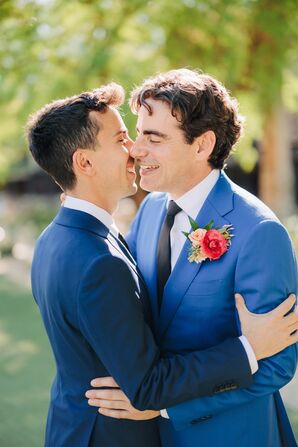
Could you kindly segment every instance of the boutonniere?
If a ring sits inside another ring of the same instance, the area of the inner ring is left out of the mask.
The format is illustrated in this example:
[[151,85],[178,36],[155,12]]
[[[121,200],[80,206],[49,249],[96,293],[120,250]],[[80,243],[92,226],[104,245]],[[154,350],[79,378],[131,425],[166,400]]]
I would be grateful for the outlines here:
[[191,246],[189,250],[188,257],[189,262],[194,262],[199,263],[207,259],[212,260],[217,260],[227,251],[231,244],[231,238],[234,236],[231,233],[232,229],[232,225],[224,225],[222,228],[214,227],[214,222],[212,219],[204,228],[200,228],[196,222],[189,215],[189,219],[192,230],[190,233],[184,232],[183,233],[190,242]]

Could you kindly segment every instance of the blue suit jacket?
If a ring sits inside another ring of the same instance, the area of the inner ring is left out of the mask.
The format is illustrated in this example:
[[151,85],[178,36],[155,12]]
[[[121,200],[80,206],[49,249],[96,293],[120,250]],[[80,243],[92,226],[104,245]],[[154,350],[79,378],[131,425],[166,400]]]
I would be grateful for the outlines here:
[[[121,243],[109,233],[107,228],[98,220],[83,212],[62,208],[52,224],[46,229],[37,242],[32,268],[32,284],[33,294],[39,306],[55,357],[57,372],[52,388],[45,443],[46,447],[136,447],[141,445],[147,447],[159,447],[159,437],[156,421],[135,422],[102,417],[96,409],[88,406],[84,393],[90,386],[91,378],[112,375],[135,406],[141,409],[152,408],[163,408],[168,405],[174,405],[198,395],[207,395],[224,380],[228,379],[233,373],[228,359],[233,355],[241,357],[238,377],[242,387],[251,383],[247,361],[239,342],[231,340],[213,349],[184,356],[180,355],[167,359],[160,359],[160,353],[150,329],[151,317],[145,284],[131,255]],[[221,372],[217,367],[218,357],[225,366]]]
[[[186,241],[179,258],[165,286],[160,316],[158,312],[156,288],[157,244],[160,230],[166,211],[166,195],[159,193],[149,194],[141,207],[127,239],[149,289],[154,319],[155,332],[163,354],[171,355],[197,349],[206,349],[228,338],[240,335],[240,327],[235,310],[234,293],[239,291],[245,298],[250,311],[264,313],[279,304],[290,292],[297,293],[297,269],[294,252],[287,232],[274,215],[261,201],[230,181],[223,172],[220,178],[206,200],[196,220],[202,228],[213,218],[217,227],[230,224],[234,227],[231,247],[219,260],[198,264],[188,262],[187,256],[190,243]],[[291,346],[282,352],[259,363],[259,370],[253,377],[253,384],[248,389],[222,393],[228,387],[222,387],[217,395],[186,402],[168,409],[170,420],[160,420],[160,430],[163,446],[180,447],[229,447],[233,446],[250,447],[261,447],[296,446],[278,390],[292,379],[295,371],[297,359],[296,346]],[[238,368],[237,361],[232,360],[235,374]]]

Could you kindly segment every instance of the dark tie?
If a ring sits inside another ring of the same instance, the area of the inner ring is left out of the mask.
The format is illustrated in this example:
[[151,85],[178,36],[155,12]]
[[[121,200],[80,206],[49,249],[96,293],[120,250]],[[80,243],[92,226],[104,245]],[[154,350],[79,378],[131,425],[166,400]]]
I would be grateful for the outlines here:
[[181,208],[171,199],[168,209],[163,225],[161,229],[158,245],[157,270],[157,286],[158,296],[159,310],[161,307],[164,287],[166,283],[171,272],[171,253],[170,236],[170,232],[172,228],[176,214],[180,212]]
[[130,253],[130,251],[129,247],[125,239],[121,233],[119,231],[118,238],[126,248]]

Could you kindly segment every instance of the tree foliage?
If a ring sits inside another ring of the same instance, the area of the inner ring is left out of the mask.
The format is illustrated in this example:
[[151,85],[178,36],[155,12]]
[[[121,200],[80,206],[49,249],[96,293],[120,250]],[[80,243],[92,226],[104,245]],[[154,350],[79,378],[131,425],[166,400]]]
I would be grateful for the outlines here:
[[[28,115],[48,101],[94,88],[103,83],[113,80],[122,84],[128,90],[142,79],[159,71],[185,66],[202,69],[218,77],[241,101],[243,114],[248,115],[247,135],[242,144],[248,146],[250,140],[260,136],[262,119],[281,98],[283,92],[293,108],[293,92],[297,91],[297,61],[298,13],[296,0],[177,0],[144,1],[140,0],[72,0],[67,2],[62,0],[1,0],[0,5],[0,30],[1,34],[0,55],[0,109],[1,113],[0,132],[0,181],[5,179],[12,167],[16,168],[26,153],[23,131]],[[253,161],[253,152],[239,150],[239,157],[248,167]],[[124,110],[129,127],[134,128],[135,119],[125,106]]]

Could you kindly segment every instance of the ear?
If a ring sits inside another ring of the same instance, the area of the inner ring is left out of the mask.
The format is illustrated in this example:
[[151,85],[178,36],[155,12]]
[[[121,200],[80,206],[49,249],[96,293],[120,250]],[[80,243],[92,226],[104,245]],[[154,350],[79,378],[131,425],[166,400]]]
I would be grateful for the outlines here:
[[73,168],[76,175],[79,174],[83,174],[89,176],[95,175],[94,174],[95,170],[94,169],[93,157],[92,156],[92,151],[91,151],[87,149],[77,149],[74,153],[72,158],[73,162]]
[[212,153],[213,150],[216,143],[216,138],[215,134],[212,130],[208,130],[198,137],[195,141],[197,148],[197,156],[198,156],[200,160],[205,160],[207,161]]

